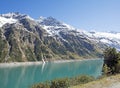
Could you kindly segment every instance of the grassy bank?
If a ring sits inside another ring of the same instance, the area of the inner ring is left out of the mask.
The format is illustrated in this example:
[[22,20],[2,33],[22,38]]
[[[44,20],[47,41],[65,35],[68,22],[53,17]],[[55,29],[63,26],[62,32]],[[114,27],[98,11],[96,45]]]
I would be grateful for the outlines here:
[[105,77],[101,79],[94,81],[84,84],[80,84],[76,86],[70,87],[71,88],[120,88],[120,74],[112,76],[108,77]]

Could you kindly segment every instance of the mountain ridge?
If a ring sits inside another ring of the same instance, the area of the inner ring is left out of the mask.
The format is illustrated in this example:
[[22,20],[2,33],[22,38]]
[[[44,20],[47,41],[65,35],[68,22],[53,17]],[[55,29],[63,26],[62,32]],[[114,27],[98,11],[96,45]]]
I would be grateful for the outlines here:
[[[63,22],[61,22],[52,17],[44,18],[44,17],[39,19],[41,20],[36,20],[32,18],[28,15],[17,13],[7,13],[9,14],[0,15],[1,18],[5,18],[2,20],[0,18],[0,25],[1,23],[0,32],[0,49],[2,50],[0,53],[0,62],[13,62],[36,61],[40,61],[43,59],[48,60],[46,61],[53,60],[70,59],[93,58],[102,57],[102,51],[107,47],[106,43],[101,42],[99,38],[95,37],[90,37],[93,36],[92,34],[86,31],[81,31]],[[15,20],[14,22],[4,21],[4,19],[10,19]]]

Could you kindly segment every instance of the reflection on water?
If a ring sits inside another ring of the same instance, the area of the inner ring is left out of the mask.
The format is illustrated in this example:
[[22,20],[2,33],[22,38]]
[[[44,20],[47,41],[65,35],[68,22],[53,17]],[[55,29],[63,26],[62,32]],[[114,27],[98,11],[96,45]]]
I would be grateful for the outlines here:
[[45,62],[44,64],[43,62],[41,72],[43,72],[45,66]]
[[71,62],[55,63],[47,63],[39,65],[26,66],[12,67],[0,68],[0,86],[2,86],[2,88],[30,88],[32,84],[42,82],[53,79],[57,78],[66,77],[71,77],[76,76],[82,74],[84,74],[92,76],[97,77],[101,75],[102,66],[103,64],[103,60],[90,60],[86,61],[81,61]]

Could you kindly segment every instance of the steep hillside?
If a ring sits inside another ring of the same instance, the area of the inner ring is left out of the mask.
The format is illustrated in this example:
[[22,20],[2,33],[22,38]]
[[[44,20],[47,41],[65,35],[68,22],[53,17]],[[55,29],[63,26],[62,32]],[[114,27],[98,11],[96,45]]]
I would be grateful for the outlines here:
[[51,60],[70,59],[76,59],[101,57],[102,55],[102,50],[107,46],[101,43],[102,42],[97,42],[92,40],[82,32],[79,32],[74,28],[64,23],[60,22],[55,19],[51,17],[45,18],[40,18],[39,20],[35,20],[27,15],[22,14],[18,13],[11,13],[7,14],[4,14],[0,15],[0,51],[0,62],[14,62],[33,61],[40,61],[43,59],[47,60],[47,61]]

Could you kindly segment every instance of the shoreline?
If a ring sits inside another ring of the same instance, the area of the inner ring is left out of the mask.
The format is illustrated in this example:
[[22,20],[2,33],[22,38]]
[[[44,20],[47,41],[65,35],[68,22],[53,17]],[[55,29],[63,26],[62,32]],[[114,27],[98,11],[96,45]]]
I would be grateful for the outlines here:
[[[78,59],[78,60],[72,60],[70,59],[70,60],[54,60],[54,61],[50,61],[50,62],[54,62],[54,63],[64,63],[64,62],[88,61],[88,60],[98,60],[102,58],[95,58],[95,59]],[[103,59],[103,58],[102,59]]]
[[4,63],[0,63],[0,68],[3,67],[11,67],[24,66],[37,65],[39,65],[43,63],[44,62],[41,61],[37,62],[16,62]]
[[29,66],[36,65],[45,64],[49,62],[52,63],[58,63],[71,62],[82,61],[95,60],[99,60],[101,58],[97,58],[93,59],[87,59],[73,60],[57,60],[49,61],[45,61],[45,63],[41,62],[43,61],[30,62],[12,62],[4,63],[0,63],[0,68],[3,67],[11,67],[24,66]]

